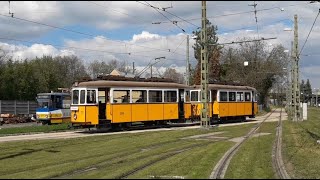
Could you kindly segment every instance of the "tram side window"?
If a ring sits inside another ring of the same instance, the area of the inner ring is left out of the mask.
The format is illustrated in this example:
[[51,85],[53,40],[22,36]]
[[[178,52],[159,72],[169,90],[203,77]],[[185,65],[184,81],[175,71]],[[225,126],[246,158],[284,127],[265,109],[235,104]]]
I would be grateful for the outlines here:
[[87,103],[90,104],[95,104],[96,102],[96,90],[87,90]]
[[237,92],[237,101],[240,102],[244,101],[243,92]]
[[113,103],[130,103],[130,91],[128,90],[114,90],[113,93]]
[[73,104],[78,104],[79,102],[79,90],[73,90],[72,96],[72,100]]
[[61,96],[54,96],[54,101],[53,102],[55,105],[54,104],[55,108],[62,109],[62,101]]
[[177,102],[177,92],[175,91],[164,91],[164,102]]
[[71,100],[70,96],[64,96],[63,99],[64,97],[63,101],[62,105],[63,103],[62,107],[65,109],[69,109],[70,107]]
[[229,92],[229,101],[236,101],[236,92]]
[[132,90],[132,102],[135,103],[143,103],[147,102],[147,91],[145,90]]
[[199,92],[197,91],[191,91],[191,101],[199,101]]
[[103,91],[99,90],[98,93],[98,102],[103,104],[107,102],[106,101],[105,91]]
[[245,92],[245,101],[251,101],[251,93],[249,92]]
[[85,90],[81,90],[80,93],[80,104],[84,104],[85,102]]
[[211,91],[212,97],[212,102],[218,101],[217,100],[217,90],[213,90]]
[[159,90],[159,91],[154,90],[150,90],[149,93],[149,102],[162,102],[162,91]]
[[190,91],[185,91],[185,102],[190,102]]
[[229,101],[228,100],[228,98],[227,94],[228,96],[227,92],[220,92],[220,101],[223,102]]

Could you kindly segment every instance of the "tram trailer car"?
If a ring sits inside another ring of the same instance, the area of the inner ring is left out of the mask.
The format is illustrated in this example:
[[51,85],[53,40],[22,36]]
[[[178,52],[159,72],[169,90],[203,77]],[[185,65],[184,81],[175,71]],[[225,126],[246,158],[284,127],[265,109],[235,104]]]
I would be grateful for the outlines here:
[[[98,128],[112,128],[122,126],[131,126],[132,123],[141,122],[147,125],[158,124],[165,124],[168,122],[185,122],[189,120],[195,121],[200,120],[200,112],[201,108],[200,95],[200,86],[189,86],[177,83],[159,82],[120,81],[98,80],[83,82],[72,88],[71,121],[73,126],[81,126],[85,128],[95,127]],[[209,106],[211,123],[216,120],[225,120],[239,117],[243,120],[247,116],[254,117],[256,113],[256,103],[252,97],[256,93],[255,89],[245,86],[232,86],[209,84],[210,101]],[[247,101],[243,100],[245,95],[247,95]],[[229,95],[229,91],[231,100],[228,101]],[[235,99],[239,96],[239,100]],[[234,97],[235,101],[231,101]]]
[[[247,117],[252,118],[258,113],[257,102],[257,94],[256,89],[248,86],[223,85],[219,84],[209,84],[208,87],[209,115],[212,123],[220,122],[221,123],[226,122],[232,120],[236,120],[245,121]],[[197,85],[198,86],[193,86],[191,90],[186,92],[186,97],[190,97],[190,99],[187,98],[185,104],[191,107],[185,109],[191,109],[190,113],[188,113],[189,119],[200,119],[200,115],[202,106],[201,101],[201,86]]]
[[71,97],[69,93],[52,92],[50,93],[41,93],[37,94],[37,97],[38,107],[36,110],[36,120],[41,123],[44,124],[54,124],[67,123],[71,121],[70,114],[71,114],[70,107],[71,101]]

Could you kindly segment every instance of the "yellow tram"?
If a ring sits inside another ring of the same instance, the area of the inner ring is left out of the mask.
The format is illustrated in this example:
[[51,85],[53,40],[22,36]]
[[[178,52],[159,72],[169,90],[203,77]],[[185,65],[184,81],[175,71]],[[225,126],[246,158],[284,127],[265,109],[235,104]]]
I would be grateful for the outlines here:
[[[92,127],[103,128],[107,127],[130,126],[132,123],[139,122],[150,125],[153,124],[165,124],[168,122],[186,122],[186,120],[199,120],[201,108],[200,86],[191,86],[170,82],[153,82],[131,81],[97,80],[82,82],[72,88],[71,121],[73,126]],[[246,117],[254,117],[257,113],[256,91],[253,87],[243,86],[222,85],[216,84],[209,84],[209,115],[212,123],[217,120],[224,121],[231,119],[238,119],[245,120]]]
[[[248,86],[223,85],[219,84],[209,84],[208,86],[209,94],[208,92],[209,106],[208,104],[209,112],[209,116],[212,121],[218,121],[222,122],[230,120],[238,119],[245,122],[247,116],[248,117],[253,118],[258,113],[257,102],[257,94],[256,89]],[[185,109],[187,109],[185,116],[189,119],[200,119],[201,107],[201,86],[197,85],[198,86],[193,86],[190,90],[186,92],[187,97],[191,97],[186,99],[185,105]]]
[[73,125],[80,125],[84,127],[103,127],[123,125],[130,125],[130,123],[139,122],[143,122],[146,124],[150,124],[154,123],[159,124],[163,124],[169,121],[173,122],[184,121],[184,111],[183,107],[184,97],[184,91],[189,87],[178,83],[158,82],[149,82],[127,81],[116,81],[98,80],[96,81],[81,82],[76,88],[75,86],[72,90],[71,121]]

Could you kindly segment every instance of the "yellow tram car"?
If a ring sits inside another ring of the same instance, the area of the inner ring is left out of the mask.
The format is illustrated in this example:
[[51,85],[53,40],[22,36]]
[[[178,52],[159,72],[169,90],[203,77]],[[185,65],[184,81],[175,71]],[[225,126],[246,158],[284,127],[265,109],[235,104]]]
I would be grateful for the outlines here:
[[184,93],[188,86],[176,83],[160,82],[119,81],[98,80],[96,81],[92,81],[82,82],[72,89],[71,121],[73,125],[80,125],[83,127],[102,127],[117,126],[121,125],[130,126],[131,123],[138,122],[142,122],[146,124],[164,124],[169,121],[174,122],[184,121],[184,114],[183,103]]
[[[71,121],[73,126],[91,127],[102,128],[108,127],[131,126],[132,123],[141,122],[148,125],[155,124],[165,124],[168,122],[185,122],[189,120],[195,121],[200,119],[201,103],[200,91],[200,86],[189,86],[181,84],[169,82],[155,82],[125,81],[97,80],[82,82],[72,88]],[[257,112],[256,91],[254,88],[246,86],[238,86],[211,84],[209,86],[209,106],[211,123],[218,120],[223,121],[231,119],[239,118],[244,121],[246,117],[254,117]]]
[[[223,85],[219,84],[209,84],[208,87],[209,92],[208,94],[209,106],[208,104],[209,112],[209,116],[212,122],[225,122],[229,120],[238,120],[245,121],[247,116],[253,119],[258,112],[257,103],[257,94],[256,89],[248,86]],[[198,86],[193,86],[190,90],[186,92],[186,96],[185,109],[187,110],[185,116],[189,119],[200,119],[200,115],[202,106],[201,101],[201,85],[196,85]]]

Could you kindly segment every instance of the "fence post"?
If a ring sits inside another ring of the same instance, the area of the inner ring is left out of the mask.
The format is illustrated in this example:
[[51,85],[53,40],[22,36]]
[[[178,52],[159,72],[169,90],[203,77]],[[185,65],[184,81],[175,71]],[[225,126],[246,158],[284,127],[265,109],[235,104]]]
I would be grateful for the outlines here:
[[27,102],[28,102],[28,115],[30,115],[30,105],[29,104],[30,104],[28,100]]
[[16,104],[16,100],[14,100],[14,107],[15,111],[14,109],[14,114],[15,116],[17,112],[16,109],[17,109]]
[[2,109],[1,105],[2,103],[1,99],[0,102],[0,114],[1,116]]

